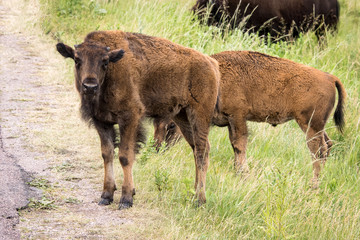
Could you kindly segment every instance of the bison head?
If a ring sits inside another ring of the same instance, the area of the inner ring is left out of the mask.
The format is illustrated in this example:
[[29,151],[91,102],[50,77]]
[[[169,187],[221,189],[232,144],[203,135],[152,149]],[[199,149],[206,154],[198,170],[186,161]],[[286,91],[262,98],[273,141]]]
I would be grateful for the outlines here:
[[122,58],[124,54],[124,50],[120,49],[110,51],[110,48],[101,44],[92,42],[86,42],[79,45],[75,45],[75,49],[62,43],[58,43],[56,46],[57,50],[60,54],[66,58],[72,58],[75,63],[75,71],[76,87],[80,94],[83,94],[89,96],[93,96],[98,93],[105,78],[105,76],[109,63],[114,63],[118,61]]
[[162,119],[156,118],[158,119],[154,119],[154,136],[155,142],[154,146],[158,152],[163,143],[165,140],[166,146],[171,146],[173,145],[181,139],[182,134],[179,127],[172,120],[168,119]]

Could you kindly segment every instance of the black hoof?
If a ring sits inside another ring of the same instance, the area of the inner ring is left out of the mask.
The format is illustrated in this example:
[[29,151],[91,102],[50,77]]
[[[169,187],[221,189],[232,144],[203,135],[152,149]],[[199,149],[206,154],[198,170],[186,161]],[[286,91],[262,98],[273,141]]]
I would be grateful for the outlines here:
[[118,208],[119,210],[128,209],[128,208],[132,207],[133,204],[131,203],[120,203]]
[[120,210],[125,209],[127,209],[133,206],[133,199],[131,199],[129,200],[124,197],[120,200],[120,201],[118,209]]
[[194,206],[195,208],[199,208],[206,205],[203,204],[207,203],[202,201],[196,200],[194,202]]
[[109,199],[101,198],[100,203],[99,201],[98,205],[110,205],[113,201],[113,199]]

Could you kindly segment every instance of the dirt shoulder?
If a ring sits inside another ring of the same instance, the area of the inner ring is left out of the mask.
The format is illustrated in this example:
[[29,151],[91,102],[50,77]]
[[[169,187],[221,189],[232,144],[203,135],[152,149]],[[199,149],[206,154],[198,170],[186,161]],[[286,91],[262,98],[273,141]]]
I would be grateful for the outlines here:
[[[23,116],[20,113],[29,109],[35,102],[25,100],[31,98],[30,93],[24,90],[28,87],[27,83],[34,80],[34,74],[37,70],[34,63],[39,59],[27,57],[31,54],[23,50],[26,40],[24,37],[9,34],[6,24],[14,14],[5,7],[0,4],[0,50],[1,54],[0,63],[0,78],[2,87],[0,93],[0,193],[0,239],[20,239],[20,233],[16,227],[19,222],[19,218],[17,210],[26,207],[29,202],[28,199],[38,196],[38,192],[27,184],[31,179],[30,174],[25,171],[19,164],[19,159],[28,162],[35,156],[27,151],[21,150],[23,147],[24,137],[22,131]],[[39,171],[41,168],[34,169],[28,168],[32,171]]]
[[[0,178],[5,188],[1,196],[11,196],[19,200],[20,204],[13,204],[10,197],[2,199],[0,203],[0,209],[7,223],[0,222],[12,235],[6,239],[49,239],[145,239],[161,238],[160,226],[163,218],[156,210],[148,208],[146,204],[138,203],[136,207],[125,211],[116,210],[121,193],[115,193],[115,204],[104,207],[97,204],[100,198],[103,178],[103,168],[98,137],[94,130],[89,128],[80,120],[78,112],[78,97],[72,82],[71,66],[55,52],[55,42],[46,36],[42,36],[34,23],[39,3],[35,0],[17,0],[4,2],[0,0],[0,44],[1,64],[0,77],[2,85],[0,96],[0,118],[1,128],[0,171],[6,175],[1,174]],[[117,184],[121,186],[122,174],[121,169],[117,165]],[[29,203],[28,207],[18,213],[16,209],[21,208]],[[25,183],[31,181],[31,187]],[[14,195],[13,191],[18,191],[18,195]]]

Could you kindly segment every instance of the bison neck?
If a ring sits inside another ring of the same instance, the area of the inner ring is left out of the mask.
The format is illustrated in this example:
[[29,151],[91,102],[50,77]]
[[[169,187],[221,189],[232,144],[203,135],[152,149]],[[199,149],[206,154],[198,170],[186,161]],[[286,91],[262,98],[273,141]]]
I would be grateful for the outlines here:
[[95,110],[98,106],[98,97],[93,95],[89,96],[89,95],[82,94],[81,97],[81,103],[80,110],[81,116],[83,120],[91,125],[95,122],[93,122],[96,112]]
[[82,94],[81,97],[81,104],[80,111],[82,119],[90,125],[94,124],[98,121],[107,123],[112,124],[116,124],[116,117],[109,111],[104,110],[103,107],[104,104],[100,104],[104,101],[101,100],[101,96],[97,95],[86,95]]

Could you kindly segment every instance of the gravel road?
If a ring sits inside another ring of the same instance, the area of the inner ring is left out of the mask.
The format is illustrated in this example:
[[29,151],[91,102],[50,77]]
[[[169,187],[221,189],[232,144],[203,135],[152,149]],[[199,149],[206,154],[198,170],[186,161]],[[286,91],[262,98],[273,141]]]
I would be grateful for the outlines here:
[[26,207],[30,198],[39,194],[27,184],[31,179],[31,174],[40,171],[46,166],[34,166],[33,161],[36,154],[28,151],[24,145],[23,132],[28,126],[24,125],[24,120],[29,112],[36,107],[37,103],[33,97],[35,93],[43,91],[34,82],[37,78],[36,74],[41,66],[37,63],[42,60],[26,48],[28,44],[29,39],[24,36],[8,31],[6,24],[13,13],[0,2],[0,81],[1,85],[0,92],[0,196],[0,239],[20,239],[20,233],[16,226],[19,222],[19,218],[17,210]]

